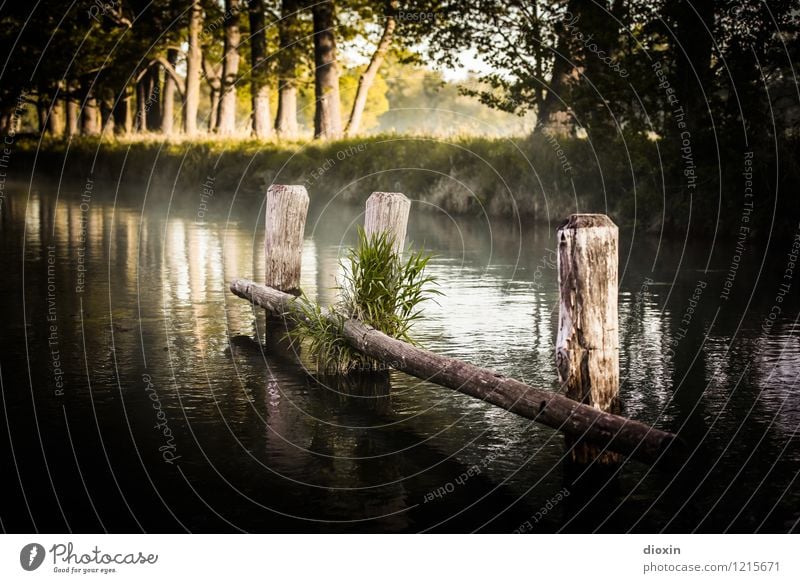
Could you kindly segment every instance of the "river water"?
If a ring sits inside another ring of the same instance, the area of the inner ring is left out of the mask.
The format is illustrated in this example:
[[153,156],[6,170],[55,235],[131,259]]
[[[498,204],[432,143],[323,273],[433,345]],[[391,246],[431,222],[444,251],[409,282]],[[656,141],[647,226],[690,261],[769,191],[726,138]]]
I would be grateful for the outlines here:
[[[3,479],[2,528],[7,531],[146,532],[341,532],[475,531],[498,532],[785,532],[797,529],[800,512],[800,438],[798,278],[785,276],[791,242],[777,241],[768,249],[747,247],[739,262],[734,243],[698,243],[625,231],[620,254],[621,391],[625,415],[681,434],[692,455],[677,467],[651,467],[629,460],[612,473],[583,472],[566,466],[562,435],[475,399],[401,374],[349,381],[315,378],[308,354],[294,355],[265,341],[265,316],[226,290],[235,276],[263,280],[263,208],[260,201],[216,200],[203,208],[194,192],[177,198],[155,191],[119,195],[95,185],[90,197],[48,185],[6,187],[1,226],[0,286]],[[556,389],[554,357],[557,287],[553,248],[556,223],[450,216],[414,203],[408,239],[434,253],[430,268],[443,295],[428,305],[414,333],[424,347],[489,367],[542,388]],[[353,241],[362,210],[337,203],[312,205],[303,254],[303,290],[326,304],[334,300],[338,258]]]

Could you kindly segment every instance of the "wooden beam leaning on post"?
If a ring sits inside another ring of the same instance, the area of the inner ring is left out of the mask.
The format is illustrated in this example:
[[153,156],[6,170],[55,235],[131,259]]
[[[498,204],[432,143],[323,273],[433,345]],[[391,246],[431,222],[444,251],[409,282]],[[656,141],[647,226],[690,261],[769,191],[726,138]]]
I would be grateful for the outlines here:
[[[345,340],[356,349],[400,371],[483,400],[572,436],[580,436],[598,445],[648,463],[657,461],[677,439],[676,435],[647,426],[640,422],[604,412],[561,395],[533,387],[490,370],[419,348],[388,336],[352,318],[346,322],[343,331]],[[295,305],[293,296],[246,279],[236,279],[230,285],[231,292],[275,314],[290,318],[302,318],[303,314]]]

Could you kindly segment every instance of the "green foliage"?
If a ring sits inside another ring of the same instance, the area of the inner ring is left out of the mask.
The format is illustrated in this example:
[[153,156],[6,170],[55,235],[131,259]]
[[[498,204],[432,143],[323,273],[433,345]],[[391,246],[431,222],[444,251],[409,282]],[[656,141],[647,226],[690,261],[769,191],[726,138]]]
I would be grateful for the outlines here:
[[304,295],[295,300],[304,317],[288,335],[293,343],[307,341],[321,371],[343,373],[381,369],[381,364],[351,348],[343,339],[343,328],[347,319],[356,319],[394,338],[415,344],[410,334],[411,327],[421,316],[420,304],[440,293],[434,288],[435,280],[424,273],[431,256],[422,251],[411,251],[404,257],[394,249],[394,239],[383,232],[367,236],[363,229],[359,229],[359,240],[356,248],[350,250],[342,263],[344,275],[338,289],[340,296],[338,303],[329,310],[325,310]]
[[302,295],[295,301],[296,305],[302,312],[302,317],[297,324],[288,334],[292,344],[297,345],[306,342],[315,359],[319,373],[345,373],[355,370],[371,370],[375,368],[375,364],[372,360],[351,348],[344,340],[343,336],[344,316],[335,312],[325,310],[306,296]]
[[347,267],[340,290],[342,294],[341,308],[347,316],[358,319],[390,336],[412,343],[409,331],[411,326],[420,316],[419,305],[431,294],[438,293],[431,287],[434,282],[433,278],[425,275],[425,269],[431,257],[422,251],[411,251],[405,259],[394,249],[394,239],[383,232],[369,236],[360,228],[358,247],[347,254]]

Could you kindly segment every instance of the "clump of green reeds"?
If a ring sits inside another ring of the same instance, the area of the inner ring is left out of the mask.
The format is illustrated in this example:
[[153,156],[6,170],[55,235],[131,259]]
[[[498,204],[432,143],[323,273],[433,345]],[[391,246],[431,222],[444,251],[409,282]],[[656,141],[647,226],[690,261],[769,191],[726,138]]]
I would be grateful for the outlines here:
[[343,373],[379,370],[383,368],[380,363],[350,347],[344,340],[342,332],[346,320],[354,318],[394,338],[416,344],[410,333],[412,325],[421,317],[420,304],[440,293],[435,288],[435,278],[424,273],[431,256],[422,250],[412,250],[403,255],[395,250],[393,238],[385,233],[367,234],[359,228],[357,246],[349,251],[341,263],[344,274],[338,283],[339,301],[327,310],[302,295],[296,301],[303,314],[298,323],[288,334],[293,343],[307,342],[321,372],[330,373]]

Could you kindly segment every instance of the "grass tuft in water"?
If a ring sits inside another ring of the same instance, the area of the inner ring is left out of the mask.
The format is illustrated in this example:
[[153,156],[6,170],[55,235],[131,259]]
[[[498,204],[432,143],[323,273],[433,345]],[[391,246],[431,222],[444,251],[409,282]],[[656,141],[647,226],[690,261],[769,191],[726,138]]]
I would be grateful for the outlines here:
[[327,311],[302,294],[296,301],[304,316],[288,335],[293,343],[307,342],[321,372],[345,374],[356,371],[373,371],[383,369],[381,363],[356,351],[343,340],[343,328],[347,319],[355,318],[394,338],[416,344],[410,333],[413,325],[421,316],[420,305],[440,293],[435,287],[435,278],[424,273],[431,256],[422,250],[412,250],[403,255],[395,251],[393,238],[384,232],[367,236],[363,229],[359,229],[357,246],[349,251],[341,263],[344,274],[338,286],[339,301]]

